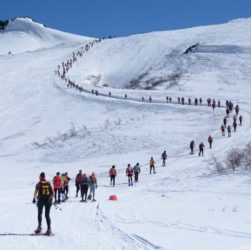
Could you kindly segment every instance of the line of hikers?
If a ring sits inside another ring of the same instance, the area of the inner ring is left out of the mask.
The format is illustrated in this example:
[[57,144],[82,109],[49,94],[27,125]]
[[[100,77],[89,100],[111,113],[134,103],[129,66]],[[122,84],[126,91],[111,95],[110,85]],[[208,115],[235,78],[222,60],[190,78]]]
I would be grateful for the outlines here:
[[73,52],[71,58],[66,61],[67,62],[62,62],[61,66],[60,64],[55,71],[55,75],[56,73],[61,79],[65,79],[66,74],[72,67],[75,62],[77,62],[77,58],[81,58],[84,54],[85,53],[89,51],[89,49],[93,47],[94,45],[95,44],[100,43],[100,42],[105,39],[94,39],[94,40],[89,42],[80,48],[75,52]]
[[[139,175],[141,171],[141,169],[138,162],[132,168],[131,164],[128,164],[126,170],[126,175],[128,178],[128,186],[133,186],[133,176],[135,184],[139,179]],[[114,165],[110,168],[109,173],[110,181],[110,185],[115,186],[115,179],[117,175],[117,171],[115,165]],[[149,163],[150,173],[151,175],[153,171],[154,174],[156,174],[155,167],[155,162],[153,158],[154,157],[151,157]],[[165,150],[164,153],[163,152],[162,157],[164,154],[163,163],[164,165],[167,157],[166,152]],[[163,164],[162,166],[164,166]]]
[[[242,114],[238,117],[240,108],[239,109],[239,105],[236,105],[235,108],[233,108],[234,106],[232,102],[227,100],[226,103],[226,112],[227,116],[223,118],[223,123],[221,126],[222,137],[223,136],[225,136],[225,130],[227,130],[229,138],[230,136],[231,138],[231,128],[232,130],[230,123],[227,127],[227,118],[231,117],[229,115],[233,110],[233,109],[235,110],[235,114],[233,116],[233,124],[234,132],[236,132],[237,124],[237,119],[239,119],[239,125],[242,126],[243,120]],[[204,156],[204,152],[205,146],[203,142],[202,141],[199,145],[199,156]],[[190,143],[190,153],[191,155],[195,153],[194,152],[195,143],[193,139]],[[213,138],[210,134],[208,137],[209,148],[212,148],[213,140]],[[208,100],[209,105],[210,104],[210,100]]]
[[[82,86],[77,84],[73,81],[66,77],[66,73],[70,70],[75,62],[77,62],[77,58],[81,58],[84,54],[85,53],[96,44],[100,42],[106,38],[101,39],[96,39],[81,47],[77,52],[73,52],[71,58],[59,65],[55,71],[55,74],[59,76],[60,78],[66,82],[68,88],[74,88],[81,92],[85,91],[84,90]],[[211,105],[214,110],[216,106],[220,108],[221,104],[220,100],[217,101],[217,104],[215,99],[207,98],[207,104],[209,108]],[[194,101],[194,105],[202,105],[203,101],[202,102],[202,98],[195,98]],[[178,104],[180,104],[184,105],[185,103],[185,98],[183,97],[178,97],[177,100]],[[172,97],[170,96],[166,96],[166,100],[167,104],[172,102]],[[99,94],[97,90],[92,89],[90,93],[97,95]],[[231,108],[231,101],[226,101],[226,106]],[[188,104],[191,105],[192,104],[192,100],[189,96],[188,100]],[[153,100],[151,96],[149,96],[147,100],[151,103]],[[111,97],[112,95],[111,91],[109,91],[107,96]],[[141,100],[143,102],[145,101],[145,97],[143,96],[142,95]],[[124,98],[126,99],[129,97],[125,93]]]
[[[203,142],[199,143],[199,151],[198,156],[202,156],[200,155],[204,156],[204,152],[205,146]],[[193,155],[194,153],[195,143],[193,139],[190,143],[190,155]],[[212,147],[213,142],[213,138],[210,134],[208,137],[209,148],[211,149]]]
[[[214,110],[216,107],[216,105],[219,109],[221,106],[221,101],[219,100],[218,99],[217,104],[215,99],[211,99],[210,96],[207,100],[207,106],[210,107],[211,105]],[[203,98],[195,98],[194,100],[194,104],[195,106],[199,105],[201,106],[203,102],[202,99]],[[185,99],[183,96],[182,98],[178,97],[177,100],[178,104],[180,104],[184,105],[185,103]],[[192,100],[189,96],[188,100],[187,100],[189,105],[193,104],[192,103]],[[169,100],[167,96],[167,103],[168,101],[169,103],[168,99]]]
[[230,124],[227,125],[229,116],[231,111],[235,110],[235,114],[233,116],[233,121],[232,125],[234,129],[234,133],[235,131],[236,133],[238,124],[237,125],[237,120],[239,120],[239,126],[242,126],[243,122],[243,116],[238,114],[240,110],[239,105],[234,106],[232,102],[227,100],[226,103],[227,108],[226,109],[226,115],[223,119],[223,124],[222,124],[220,129],[221,129],[222,136],[225,136],[225,131],[227,131],[228,135],[228,137],[231,137],[231,132],[232,128]]

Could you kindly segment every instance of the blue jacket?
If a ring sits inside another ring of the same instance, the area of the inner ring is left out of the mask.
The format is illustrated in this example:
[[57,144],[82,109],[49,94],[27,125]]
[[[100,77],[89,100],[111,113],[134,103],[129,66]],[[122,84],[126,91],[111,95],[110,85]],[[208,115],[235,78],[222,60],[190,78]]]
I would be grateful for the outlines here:
[[81,185],[88,185],[89,187],[89,179],[87,177],[83,177],[81,180]]

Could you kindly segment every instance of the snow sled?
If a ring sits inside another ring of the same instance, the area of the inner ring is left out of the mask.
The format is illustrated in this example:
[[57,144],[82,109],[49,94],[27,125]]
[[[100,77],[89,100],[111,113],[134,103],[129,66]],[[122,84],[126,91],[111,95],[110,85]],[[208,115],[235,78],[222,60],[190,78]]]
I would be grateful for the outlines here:
[[118,200],[116,195],[110,195],[109,198],[109,200],[113,201],[117,201]]

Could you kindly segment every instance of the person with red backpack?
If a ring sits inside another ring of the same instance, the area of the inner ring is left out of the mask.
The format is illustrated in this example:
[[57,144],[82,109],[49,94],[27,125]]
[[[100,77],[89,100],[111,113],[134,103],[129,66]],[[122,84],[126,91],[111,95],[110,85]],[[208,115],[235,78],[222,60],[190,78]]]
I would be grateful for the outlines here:
[[133,184],[132,175],[133,177],[133,169],[129,163],[126,170],[126,174],[128,177],[128,186],[132,186]]
[[82,174],[82,170],[79,170],[79,172],[76,176],[75,180],[76,192],[76,197],[78,197],[78,192],[80,191],[81,187]]
[[213,139],[211,135],[210,134],[208,138],[209,148],[212,148]]
[[46,173],[42,172],[39,177],[39,181],[36,185],[35,190],[33,197],[33,203],[36,203],[36,197],[38,200],[37,204],[38,212],[38,226],[36,230],[33,232],[36,234],[40,234],[42,230],[42,217],[43,207],[45,207],[45,215],[47,226],[47,230],[45,234],[46,235],[51,235],[51,227],[50,210],[52,203],[54,193],[51,185],[49,181],[46,181],[45,174]]
[[117,172],[115,168],[115,165],[114,165],[110,168],[109,172],[110,180],[110,185],[116,186],[115,185],[115,179],[117,175]]
[[203,142],[202,141],[199,145],[199,156],[201,156],[201,153],[203,157],[204,155],[204,147],[205,147]]
[[59,172],[57,172],[53,179],[54,191],[55,204],[56,203],[61,203],[61,199],[62,185],[62,180]]
[[92,172],[92,174],[89,178],[90,188],[90,193],[88,199],[92,200],[91,199],[93,200],[91,201],[96,201],[95,198],[95,191],[97,187],[97,179],[95,173],[96,172]]

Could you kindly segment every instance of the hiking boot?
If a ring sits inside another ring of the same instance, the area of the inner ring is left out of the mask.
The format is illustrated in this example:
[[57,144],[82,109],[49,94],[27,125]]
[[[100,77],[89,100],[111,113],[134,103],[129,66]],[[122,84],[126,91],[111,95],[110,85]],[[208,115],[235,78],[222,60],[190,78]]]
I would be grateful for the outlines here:
[[42,230],[41,226],[37,226],[39,227],[33,232],[36,234],[40,234]]
[[51,229],[47,229],[47,231],[43,234],[48,236],[52,235]]

